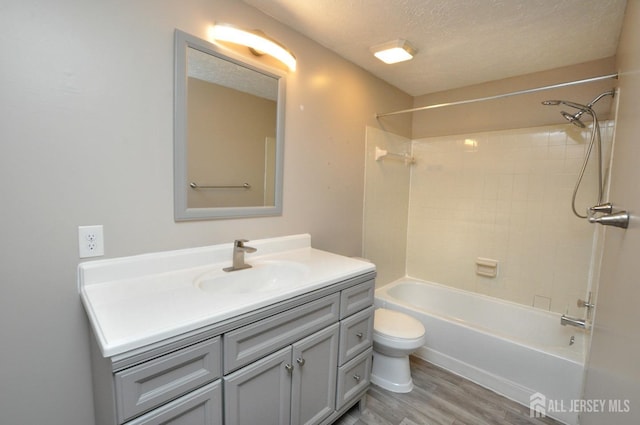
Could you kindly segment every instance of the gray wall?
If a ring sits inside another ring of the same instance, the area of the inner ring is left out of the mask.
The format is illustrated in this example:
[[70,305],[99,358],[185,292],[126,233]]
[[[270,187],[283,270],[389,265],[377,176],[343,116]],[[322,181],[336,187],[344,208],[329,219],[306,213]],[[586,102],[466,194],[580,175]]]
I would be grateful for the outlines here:
[[[581,423],[587,425],[623,425],[640,423],[640,334],[636,326],[640,320],[640,310],[637,305],[640,295],[638,253],[640,249],[640,230],[638,224],[638,213],[640,209],[640,194],[638,190],[640,147],[638,136],[640,131],[640,41],[638,30],[640,24],[640,0],[629,0],[619,46],[617,66],[620,74],[616,136],[611,179],[610,200],[621,209],[629,209],[632,218],[628,229],[606,228],[600,279],[594,302],[596,306],[590,356],[587,366],[586,382],[584,399],[607,400],[605,412],[590,412],[582,415]],[[609,411],[609,400],[628,400],[630,411],[617,413]]]
[[[77,231],[78,225],[104,224],[106,258],[227,242],[240,237],[251,239],[309,232],[316,247],[348,255],[361,255],[365,125],[376,126],[374,112],[407,108],[413,103],[410,97],[240,2],[233,0],[147,0],[125,1],[48,0],[13,0],[0,3],[0,50],[4,56],[0,68],[0,238],[2,249],[0,264],[0,424],[92,425],[93,417],[87,322],[76,291]],[[259,28],[288,46],[299,59],[298,71],[290,76],[288,85],[283,217],[177,223],[173,219],[172,167],[173,33],[175,27],[204,38],[207,25],[216,20],[251,28]],[[410,136],[410,116],[385,121],[386,130]]]

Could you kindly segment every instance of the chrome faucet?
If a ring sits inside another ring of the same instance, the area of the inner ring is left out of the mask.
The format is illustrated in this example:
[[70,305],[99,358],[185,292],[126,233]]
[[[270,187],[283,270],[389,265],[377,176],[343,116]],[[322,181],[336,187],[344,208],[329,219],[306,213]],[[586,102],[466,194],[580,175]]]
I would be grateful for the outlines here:
[[232,266],[230,267],[223,268],[224,271],[229,272],[250,268],[253,266],[245,263],[245,259],[244,258],[245,252],[252,253],[257,251],[257,249],[252,247],[246,246],[243,244],[249,240],[242,239],[234,240],[233,251],[233,259]]
[[582,329],[586,329],[588,328],[588,324],[586,320],[584,319],[579,319],[567,316],[563,314],[561,317],[561,325],[564,326],[568,325],[577,327]]

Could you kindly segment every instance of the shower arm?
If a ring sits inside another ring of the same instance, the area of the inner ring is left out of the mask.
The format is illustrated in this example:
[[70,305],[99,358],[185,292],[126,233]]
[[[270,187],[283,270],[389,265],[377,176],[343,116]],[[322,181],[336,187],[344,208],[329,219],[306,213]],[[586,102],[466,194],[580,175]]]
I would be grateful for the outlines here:
[[[589,113],[594,117],[593,107],[599,100],[606,96],[615,96],[615,90],[614,89],[607,91],[600,94],[590,102],[586,105],[581,105],[573,102],[567,101],[561,101],[566,105],[580,110],[577,113],[573,115],[574,119],[578,119],[586,112],[592,111]],[[598,201],[601,202],[601,200]]]
[[612,90],[605,92],[602,93],[592,100],[587,106],[591,108],[602,98],[606,96],[612,96],[612,98],[615,94],[615,90],[613,88]]

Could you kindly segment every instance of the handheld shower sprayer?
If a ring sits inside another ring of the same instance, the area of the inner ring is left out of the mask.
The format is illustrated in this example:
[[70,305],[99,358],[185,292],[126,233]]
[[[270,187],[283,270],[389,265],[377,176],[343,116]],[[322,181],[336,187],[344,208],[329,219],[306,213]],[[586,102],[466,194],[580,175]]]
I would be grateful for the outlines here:
[[585,127],[584,123],[580,120],[580,116],[584,113],[581,111],[575,114],[571,114],[565,111],[561,111],[561,115],[568,121],[573,124],[581,128],[585,128]]

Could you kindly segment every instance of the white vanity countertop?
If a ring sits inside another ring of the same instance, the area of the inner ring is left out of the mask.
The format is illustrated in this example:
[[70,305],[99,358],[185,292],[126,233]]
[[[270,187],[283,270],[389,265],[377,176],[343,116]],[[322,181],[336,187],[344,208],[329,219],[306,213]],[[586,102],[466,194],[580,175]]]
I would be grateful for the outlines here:
[[263,261],[291,261],[305,266],[306,272],[298,284],[275,291],[243,293],[226,296],[201,290],[193,283],[199,276],[231,265],[233,243],[197,248],[80,263],[78,269],[78,287],[81,298],[103,355],[109,357],[129,351],[209,325],[369,272],[375,271],[375,266],[367,262],[311,248],[310,235],[295,235],[286,237],[249,241],[247,245],[257,248],[257,252],[245,256],[247,263]]

